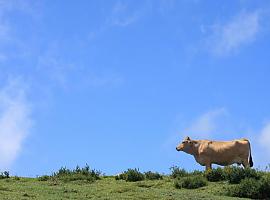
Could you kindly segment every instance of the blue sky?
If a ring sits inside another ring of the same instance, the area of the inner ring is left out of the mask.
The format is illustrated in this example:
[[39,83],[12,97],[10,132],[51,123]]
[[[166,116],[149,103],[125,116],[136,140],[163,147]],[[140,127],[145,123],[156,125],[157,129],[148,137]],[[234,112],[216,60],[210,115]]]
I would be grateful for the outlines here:
[[270,152],[270,78],[269,58],[270,44],[270,2],[263,1],[240,0],[236,1],[168,0],[104,0],[56,1],[0,0],[0,168],[22,176],[33,176],[51,173],[62,166],[73,167],[87,163],[92,167],[113,175],[129,168],[139,167],[142,171],[151,170],[167,173],[172,165],[177,165],[189,169],[202,169],[191,156],[174,151],[176,146],[187,134],[195,139],[229,140],[243,137],[250,138],[255,166],[264,168],[269,162]]

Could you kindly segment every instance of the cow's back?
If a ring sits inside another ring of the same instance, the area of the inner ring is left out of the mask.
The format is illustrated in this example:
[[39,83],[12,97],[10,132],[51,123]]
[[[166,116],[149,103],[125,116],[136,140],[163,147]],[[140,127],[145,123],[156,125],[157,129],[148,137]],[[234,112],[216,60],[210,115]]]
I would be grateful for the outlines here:
[[249,155],[249,144],[248,140],[244,139],[239,139],[241,140],[225,141],[210,141],[208,140],[202,141],[201,146],[199,152],[199,156],[210,161],[212,163],[218,164],[221,165],[227,165],[235,163],[241,163],[243,159],[248,157]]

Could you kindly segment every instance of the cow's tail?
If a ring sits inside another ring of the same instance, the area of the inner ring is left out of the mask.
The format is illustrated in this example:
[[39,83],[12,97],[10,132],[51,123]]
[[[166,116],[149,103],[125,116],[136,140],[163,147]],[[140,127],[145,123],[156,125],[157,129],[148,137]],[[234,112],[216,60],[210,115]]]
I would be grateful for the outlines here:
[[253,162],[251,152],[251,147],[250,142],[248,142],[249,146],[249,166],[252,167],[253,167]]

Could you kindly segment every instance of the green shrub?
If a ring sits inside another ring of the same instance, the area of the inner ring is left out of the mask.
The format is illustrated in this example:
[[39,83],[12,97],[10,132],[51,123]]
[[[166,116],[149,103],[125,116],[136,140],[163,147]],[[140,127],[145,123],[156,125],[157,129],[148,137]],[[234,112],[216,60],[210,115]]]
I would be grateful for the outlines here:
[[264,176],[260,179],[260,198],[265,199],[270,198],[270,174],[268,174]]
[[190,171],[189,175],[194,176],[198,175],[202,175],[205,173],[203,171],[195,170],[191,172]]
[[50,178],[50,176],[46,175],[42,175],[44,176],[39,176],[37,179],[40,181],[48,181]]
[[62,180],[66,182],[68,181],[85,180],[91,182],[100,179],[101,172],[93,169],[92,171],[89,166],[88,167],[87,163],[85,167],[81,168],[78,166],[73,170],[67,169],[66,167],[62,167],[56,172],[52,174],[52,178]]
[[131,182],[141,181],[145,179],[144,174],[139,171],[139,169],[135,169],[137,168],[133,169],[128,169],[126,172],[126,181]]
[[207,185],[207,181],[206,178],[205,178],[201,176],[191,176],[187,177],[179,178],[176,179],[174,184],[176,188],[180,189],[181,188],[194,189],[202,187]]
[[115,180],[126,180],[127,178],[126,177],[126,173],[125,172],[120,174],[119,174],[115,176]]
[[242,180],[241,180],[240,184],[236,185],[232,187],[228,190],[229,196],[239,197],[246,198],[258,198],[260,191],[260,185],[259,181],[252,178],[246,178]]
[[233,167],[225,167],[224,170],[225,176],[228,181],[232,184],[236,184],[240,183],[242,179],[249,178],[260,179],[261,175],[262,174],[258,172],[254,169],[248,168]]
[[174,166],[170,168],[171,172],[171,175],[169,175],[173,178],[181,177],[185,177],[189,175],[187,171],[184,169],[182,169],[176,166]]
[[250,198],[257,199],[269,199],[270,197],[270,175],[268,174],[260,179],[248,178],[241,180],[240,184],[236,185],[233,186],[228,189],[228,194],[229,196],[240,197]]
[[7,171],[3,171],[5,172],[1,172],[0,177],[0,179],[5,179],[10,178],[9,172]]
[[208,170],[204,173],[206,174],[204,174],[208,181],[213,182],[222,181],[226,179],[226,177],[223,169],[219,167],[219,168]]
[[162,175],[156,172],[147,171],[149,172],[145,172],[145,178],[149,180],[156,180],[163,179]]
[[136,168],[134,169],[129,169],[120,174],[115,177],[116,180],[125,180],[129,182],[133,182],[140,181],[144,180],[145,178],[144,174],[139,171],[140,170]]

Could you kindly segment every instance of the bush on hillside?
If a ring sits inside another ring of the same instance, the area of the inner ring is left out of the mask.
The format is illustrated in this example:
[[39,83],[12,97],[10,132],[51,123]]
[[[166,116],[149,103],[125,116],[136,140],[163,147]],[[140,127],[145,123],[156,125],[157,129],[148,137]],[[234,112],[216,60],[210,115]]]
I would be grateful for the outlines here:
[[38,181],[48,181],[51,177],[47,175],[42,175],[44,176],[39,176],[37,177]]
[[169,175],[173,178],[181,177],[185,177],[189,175],[187,171],[184,169],[182,169],[176,166],[174,166],[170,168],[171,172],[171,175]]
[[115,176],[115,180],[126,180],[126,173],[124,172],[120,174],[118,174]]
[[199,175],[203,175],[204,173],[204,172],[199,170],[195,170],[191,172],[190,171],[189,175],[194,176]]
[[253,178],[246,178],[242,180],[241,180],[240,184],[236,185],[233,186],[228,189],[228,194],[229,196],[240,197],[256,199],[269,199],[270,197],[270,176],[268,175],[267,175],[258,180],[257,180]]
[[229,188],[228,192],[229,196],[239,197],[246,198],[258,198],[259,193],[260,185],[259,181],[252,178],[246,178],[242,180],[241,180],[240,184],[234,186]]
[[129,182],[133,182],[140,181],[144,180],[145,178],[144,174],[139,171],[140,170],[136,168],[134,169],[129,169],[120,174],[115,177],[116,180],[125,180]]
[[1,172],[0,175],[0,179],[5,179],[10,178],[9,172],[7,171],[3,171],[5,172]]
[[163,179],[162,175],[157,172],[153,172],[149,171],[144,173],[145,174],[145,178],[149,180],[158,180]]
[[207,179],[208,181],[213,182],[222,181],[226,179],[226,177],[223,169],[219,167],[219,168],[207,170],[204,175]]
[[224,170],[223,169],[226,179],[232,184],[236,184],[240,183],[242,179],[249,178],[260,179],[261,175],[261,173],[260,173],[254,169],[250,168],[243,168],[232,166],[234,167],[225,167]]
[[260,179],[260,198],[265,199],[270,198],[270,174],[268,174],[264,176]]
[[201,176],[191,176],[187,177],[179,178],[176,179],[174,184],[177,189],[185,188],[188,189],[194,189],[202,187],[207,185],[207,181],[206,178],[205,178]]
[[100,179],[101,172],[93,169],[89,169],[91,168],[86,164],[86,166],[81,168],[78,166],[73,170],[68,169],[65,167],[61,167],[57,172],[53,173],[52,177],[60,180],[67,181],[85,180],[91,182]]

